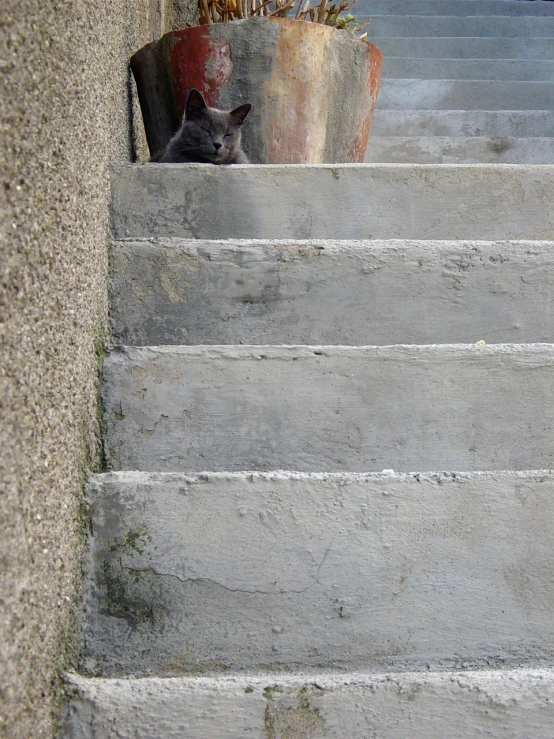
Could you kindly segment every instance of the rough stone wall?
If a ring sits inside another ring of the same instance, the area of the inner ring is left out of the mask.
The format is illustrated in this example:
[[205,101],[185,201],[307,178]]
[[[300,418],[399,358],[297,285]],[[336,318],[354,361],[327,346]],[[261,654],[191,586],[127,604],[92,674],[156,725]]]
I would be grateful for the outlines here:
[[146,155],[128,72],[128,57],[133,51],[175,25],[193,19],[194,1],[171,7],[168,0],[3,0],[0,9],[2,186],[0,192],[0,237],[2,286],[0,292],[0,736],[26,739],[52,736],[63,689],[59,676],[74,660],[83,535],[82,488],[86,468],[94,470],[101,466],[97,383],[107,331],[107,276],[109,240],[109,165]]

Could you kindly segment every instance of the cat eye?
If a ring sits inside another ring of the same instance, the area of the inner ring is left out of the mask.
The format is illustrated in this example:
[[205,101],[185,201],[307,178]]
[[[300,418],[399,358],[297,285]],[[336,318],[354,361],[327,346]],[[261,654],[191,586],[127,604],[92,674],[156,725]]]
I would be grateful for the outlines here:
[[209,129],[203,128],[205,127],[200,126],[201,130],[208,134],[210,134],[211,133]]

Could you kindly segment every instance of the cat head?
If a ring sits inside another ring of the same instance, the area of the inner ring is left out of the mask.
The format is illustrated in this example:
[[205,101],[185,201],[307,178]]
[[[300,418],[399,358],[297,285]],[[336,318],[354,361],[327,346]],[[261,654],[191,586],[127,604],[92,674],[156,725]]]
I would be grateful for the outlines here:
[[186,146],[188,151],[195,152],[205,159],[216,164],[224,162],[240,147],[241,139],[241,127],[251,109],[251,104],[247,103],[239,106],[230,112],[208,107],[201,93],[197,89],[192,89],[188,96],[184,113],[181,134],[182,144]]

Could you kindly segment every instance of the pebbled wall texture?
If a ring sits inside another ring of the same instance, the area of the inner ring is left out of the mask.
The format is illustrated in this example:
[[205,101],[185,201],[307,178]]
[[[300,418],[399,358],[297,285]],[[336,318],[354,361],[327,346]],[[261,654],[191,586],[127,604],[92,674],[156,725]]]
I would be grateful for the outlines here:
[[168,30],[194,20],[194,1],[173,7],[170,0],[24,0],[2,0],[0,25],[2,184],[0,191],[1,285],[0,294],[0,512],[2,523],[0,548],[0,735],[11,739],[49,737],[55,733],[56,716],[64,695],[60,675],[71,664],[75,651],[76,615],[80,610],[81,548],[83,539],[82,490],[86,469],[97,470],[101,464],[96,388],[106,339],[109,229],[109,166],[145,156],[146,151],[130,81],[127,61],[131,53]]

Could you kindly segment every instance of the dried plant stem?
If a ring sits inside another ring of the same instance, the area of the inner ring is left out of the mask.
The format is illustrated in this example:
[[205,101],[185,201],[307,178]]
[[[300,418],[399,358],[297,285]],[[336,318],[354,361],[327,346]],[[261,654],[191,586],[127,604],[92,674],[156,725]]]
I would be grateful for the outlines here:
[[296,15],[296,19],[298,19],[302,16],[304,18],[310,7],[310,0],[301,0],[301,1],[298,7]]
[[273,0],[264,0],[260,5],[256,11],[257,15],[265,15],[265,11]]
[[321,0],[319,7],[318,13],[317,20],[318,23],[322,23],[324,22],[326,6],[327,6],[327,0]]
[[285,17],[287,12],[294,6],[296,0],[291,0],[288,3],[269,13],[269,17],[278,16]]
[[200,8],[203,16],[206,20],[207,23],[210,24],[213,22],[211,16],[210,9],[207,0],[200,0]]
[[[288,17],[290,12],[296,5],[296,0],[198,0],[201,24],[208,24],[246,19],[250,17]],[[298,20],[328,25],[354,33],[358,33],[367,27],[370,21],[358,26],[352,15],[343,15],[353,7],[356,1],[342,0],[335,4],[330,4],[330,0],[321,0],[315,5],[311,5],[312,0],[300,0],[294,18]],[[365,40],[368,33],[359,38]]]

